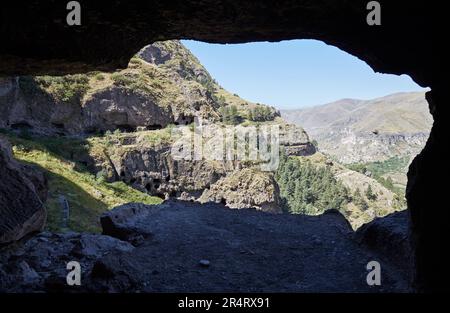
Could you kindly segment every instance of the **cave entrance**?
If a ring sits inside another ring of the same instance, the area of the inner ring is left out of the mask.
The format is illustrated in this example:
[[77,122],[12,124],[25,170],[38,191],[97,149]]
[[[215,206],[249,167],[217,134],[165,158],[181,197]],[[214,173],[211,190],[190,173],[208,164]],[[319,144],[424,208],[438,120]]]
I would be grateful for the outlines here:
[[[228,93],[214,94],[221,106],[222,122],[228,125],[262,125],[283,120],[304,129],[306,133],[298,131],[291,133],[280,160],[280,166],[274,175],[280,189],[284,212],[314,215],[322,213],[329,209],[338,209],[356,229],[378,217],[406,209],[405,191],[409,164],[423,148],[429,136],[433,121],[425,96],[426,89],[420,87],[409,77],[376,73],[363,61],[335,47],[316,40],[293,40],[276,43],[253,43],[230,45],[210,44],[192,41],[182,41],[199,59],[201,63]],[[273,113],[272,108],[280,112],[279,116]],[[315,148],[306,148],[308,143]]]
[[[262,125],[283,119],[304,129],[307,134],[303,140],[300,133],[295,134],[280,157],[280,166],[273,174],[280,190],[280,204],[284,213],[314,215],[321,214],[331,209],[338,210],[356,230],[378,218],[389,216],[397,212],[405,212],[407,205],[405,196],[408,168],[412,161],[424,148],[429,136],[433,122],[425,97],[426,89],[422,88],[406,75],[399,76],[376,73],[363,61],[337,48],[315,40],[293,40],[277,43],[252,43],[232,45],[209,44],[191,41],[183,41],[223,88],[233,93],[219,96],[223,123],[234,125]],[[390,248],[406,251],[405,244],[393,239]],[[233,207],[237,204],[225,197],[218,197],[220,203]],[[407,231],[408,214],[404,213],[399,220]],[[280,116],[270,114],[270,110],[264,110],[268,106],[280,111]],[[386,252],[386,248],[377,246],[373,239],[367,244]],[[304,149],[307,140],[315,149]]]
[[[448,214],[440,201],[444,200],[446,185],[438,183],[448,177],[448,171],[442,169],[442,164],[446,164],[448,143],[446,139],[448,110],[444,104],[444,83],[433,74],[432,62],[444,60],[437,52],[446,51],[440,47],[445,41],[433,42],[435,21],[440,20],[431,15],[433,6],[421,3],[383,2],[383,26],[377,28],[366,25],[366,2],[343,2],[337,5],[336,1],[322,2],[308,6],[302,1],[263,2],[253,1],[245,5],[238,1],[229,1],[225,7],[213,2],[188,1],[181,8],[168,1],[155,8],[136,9],[134,5],[121,2],[121,14],[124,18],[133,17],[139,27],[133,33],[126,27],[111,28],[98,26],[118,23],[114,15],[100,14],[104,6],[91,7],[92,14],[104,17],[89,27],[79,30],[80,40],[74,41],[72,36],[60,36],[59,32],[45,33],[54,20],[60,20],[60,16],[44,17],[50,12],[54,12],[51,2],[36,6],[20,6],[8,8],[9,12],[3,16],[6,34],[3,55],[7,56],[0,65],[0,72],[10,75],[60,72],[82,72],[105,67],[111,70],[124,65],[123,60],[131,57],[143,42],[149,42],[163,38],[193,38],[213,42],[244,42],[260,40],[279,40],[293,38],[317,38],[335,44],[365,60],[376,70],[392,73],[407,73],[423,86],[433,86],[428,99],[436,120],[432,135],[425,150],[416,161],[411,172],[409,200],[409,206],[415,208],[414,217],[421,220],[415,231],[421,247],[422,258],[419,263],[424,271],[420,283],[429,290],[447,290],[448,274],[435,270],[446,265],[440,252],[447,239]],[[42,47],[37,51],[27,48],[23,55],[17,55],[25,37],[29,47]],[[163,20],[171,27],[159,27],[150,21]],[[49,38],[33,35],[37,33],[45,34]],[[41,60],[54,60],[47,63]]]

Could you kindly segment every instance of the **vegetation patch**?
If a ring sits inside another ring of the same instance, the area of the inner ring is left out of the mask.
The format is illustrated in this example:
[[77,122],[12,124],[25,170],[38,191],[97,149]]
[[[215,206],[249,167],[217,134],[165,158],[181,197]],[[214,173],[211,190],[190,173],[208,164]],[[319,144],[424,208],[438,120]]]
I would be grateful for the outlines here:
[[77,75],[55,76],[38,76],[34,78],[37,84],[54,98],[58,102],[62,102],[79,103],[88,90],[89,88],[89,76],[82,74],[75,74]]
[[285,210],[290,213],[315,215],[320,214],[329,209],[343,210],[346,204],[352,199],[349,190],[341,183],[337,181],[330,169],[326,167],[317,167],[308,160],[303,162],[296,158],[290,157],[288,158],[283,156],[280,160],[280,165],[275,177],[280,187],[281,198],[284,200]]
[[403,173],[407,167],[410,161],[410,157],[400,157],[396,156],[391,158],[384,161],[379,161],[368,163],[361,163],[351,164],[347,166],[350,169],[361,173],[367,175],[369,175],[376,180],[386,188],[398,195],[402,200],[405,195],[405,189],[401,187],[395,185],[392,179],[388,174],[397,173]]
[[[137,202],[149,204],[156,204],[161,203],[161,199],[147,195],[128,186],[122,182],[109,183],[85,170],[83,164],[78,164],[65,157],[78,150],[86,149],[85,144],[80,140],[67,140],[63,138],[46,139],[42,138],[36,138],[32,141],[9,135],[9,139],[13,146],[14,155],[18,160],[38,167],[46,173],[49,183],[49,191],[46,206],[48,214],[47,228],[52,231],[62,231],[62,218],[61,195],[68,201],[70,208],[70,217],[68,226],[70,230],[81,232],[100,232],[99,218],[100,214],[116,206],[131,202]],[[43,144],[44,140],[48,144]]]

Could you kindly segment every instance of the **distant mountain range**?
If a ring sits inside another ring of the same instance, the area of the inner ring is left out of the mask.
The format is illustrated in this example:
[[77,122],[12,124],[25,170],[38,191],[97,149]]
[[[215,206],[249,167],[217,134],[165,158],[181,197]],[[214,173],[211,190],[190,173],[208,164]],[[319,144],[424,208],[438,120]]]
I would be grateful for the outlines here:
[[281,115],[285,120],[302,126],[312,138],[318,142],[319,150],[331,156],[342,163],[363,163],[379,161],[384,161],[392,157],[407,156],[413,156],[420,152],[427,140],[432,124],[432,117],[429,113],[428,106],[423,92],[398,93],[371,100],[343,99],[332,103],[296,110],[282,110]]

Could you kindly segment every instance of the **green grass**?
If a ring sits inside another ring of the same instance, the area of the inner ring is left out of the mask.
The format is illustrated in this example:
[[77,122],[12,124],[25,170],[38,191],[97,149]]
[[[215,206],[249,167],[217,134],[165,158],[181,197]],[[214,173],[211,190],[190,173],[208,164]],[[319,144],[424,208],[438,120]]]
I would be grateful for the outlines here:
[[399,157],[395,156],[387,160],[368,163],[358,163],[347,165],[349,169],[365,174],[368,170],[372,173],[372,177],[380,183],[385,187],[401,197],[404,197],[405,189],[400,187],[395,186],[391,179],[382,177],[385,175],[392,173],[404,173],[409,163],[409,157]]
[[121,182],[108,183],[85,170],[81,165],[71,161],[64,157],[74,149],[84,150],[86,146],[80,146],[81,140],[69,140],[65,143],[63,138],[35,139],[39,142],[23,139],[15,136],[7,135],[13,146],[14,155],[19,161],[37,166],[46,173],[49,183],[49,191],[46,206],[48,213],[47,229],[54,231],[61,231],[61,211],[59,198],[62,194],[69,202],[70,210],[69,228],[75,231],[100,232],[100,227],[98,219],[100,214],[118,205],[131,202],[139,202],[149,204],[156,204],[161,203],[161,199],[153,197],[132,188]]

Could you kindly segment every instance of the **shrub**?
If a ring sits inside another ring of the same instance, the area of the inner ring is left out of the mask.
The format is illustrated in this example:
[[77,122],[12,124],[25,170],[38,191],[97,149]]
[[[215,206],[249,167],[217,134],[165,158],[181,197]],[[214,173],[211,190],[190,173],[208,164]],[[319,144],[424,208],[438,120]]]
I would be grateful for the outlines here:
[[369,207],[367,203],[364,199],[362,195],[361,196],[361,191],[357,188],[352,197],[352,202],[363,211],[367,210]]
[[274,114],[271,109],[267,106],[257,105],[254,109],[250,110],[249,114],[249,119],[256,122],[272,121],[275,117]]
[[98,172],[97,171],[96,178],[97,182],[101,184],[102,183],[106,182],[107,180],[107,174],[105,170],[103,169]]
[[233,125],[238,124],[241,119],[241,117],[235,105],[231,105],[231,106],[220,107],[220,111],[222,118],[222,122]]
[[137,56],[133,56],[130,60],[129,63],[132,64],[139,64],[141,63],[141,59]]
[[373,193],[371,185],[369,185],[366,191],[365,196],[366,194],[367,199],[373,201],[377,199],[377,195]]
[[85,94],[89,88],[89,79],[87,75],[81,74],[77,74],[75,75],[69,75],[56,77],[50,76],[39,76],[35,78],[36,83],[52,95],[55,100],[61,102],[80,102],[81,99]]
[[94,76],[96,80],[101,81],[105,80],[105,76],[101,73],[98,73]]
[[111,79],[113,80],[116,85],[122,86],[130,90],[135,92],[139,92],[150,93],[150,88],[146,83],[146,78],[144,74],[140,74],[128,73],[124,74],[119,72],[117,72],[111,75]]

